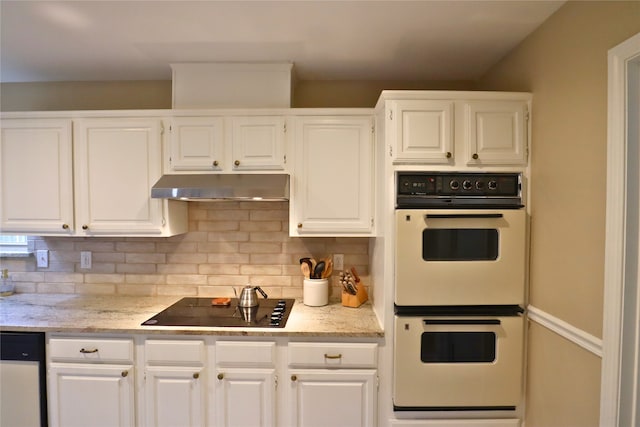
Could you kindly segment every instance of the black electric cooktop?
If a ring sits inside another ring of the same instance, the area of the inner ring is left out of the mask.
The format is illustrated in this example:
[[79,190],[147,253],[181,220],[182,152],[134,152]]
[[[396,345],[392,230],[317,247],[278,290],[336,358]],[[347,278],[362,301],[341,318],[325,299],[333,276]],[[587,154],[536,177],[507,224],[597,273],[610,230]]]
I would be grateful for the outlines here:
[[212,298],[194,297],[185,297],[141,324],[143,326],[189,326],[212,327],[251,327],[284,328],[294,303],[294,299],[259,299],[259,307],[247,308],[238,307],[238,299],[232,297],[229,305],[212,305]]

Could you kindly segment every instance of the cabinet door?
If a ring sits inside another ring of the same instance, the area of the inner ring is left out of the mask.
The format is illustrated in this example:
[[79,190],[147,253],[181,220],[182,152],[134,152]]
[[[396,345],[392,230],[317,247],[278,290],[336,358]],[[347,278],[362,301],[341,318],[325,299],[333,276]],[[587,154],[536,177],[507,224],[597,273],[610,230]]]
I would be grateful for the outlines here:
[[76,215],[79,233],[87,235],[112,234],[137,235],[159,234],[162,230],[162,200],[150,198],[150,190],[161,174],[161,120],[153,118],[136,119],[132,118],[112,119],[96,119],[79,120],[74,129],[75,142],[74,165],[75,163]]
[[395,127],[395,148],[393,152],[394,163],[424,163],[447,164],[453,162],[453,149],[454,145],[453,122],[454,102],[446,100],[402,100],[404,101],[394,101],[390,118]]
[[50,367],[48,376],[49,380],[49,417],[52,427],[125,427],[134,425],[134,382],[133,367],[129,365],[97,365],[57,364]]
[[469,156],[467,164],[472,165],[490,164],[499,165],[516,165],[525,164],[527,160],[526,145],[527,126],[526,122],[527,110],[527,103],[519,101],[477,101],[465,103],[465,132]]
[[146,426],[151,427],[190,427],[205,426],[205,403],[206,389],[202,367],[147,367],[145,373]]
[[170,171],[220,171],[224,166],[224,131],[222,117],[177,117],[172,120],[171,128],[170,153]]
[[5,232],[50,235],[54,234],[67,235],[73,233],[73,193],[71,120],[45,119],[7,119],[1,121],[0,154],[0,231]]
[[271,116],[232,117],[232,161],[234,170],[284,170],[285,136],[285,117]]
[[370,427],[375,425],[377,396],[376,375],[376,370],[290,370],[290,383],[291,425],[297,427]]
[[216,408],[217,426],[222,427],[276,427],[275,399],[276,393],[276,377],[275,370],[270,368],[226,368],[218,371],[216,389]]
[[297,119],[296,132],[296,152],[295,173],[293,177],[293,204],[290,235],[367,235],[373,231],[373,171],[372,164],[373,126],[371,117],[305,117]]

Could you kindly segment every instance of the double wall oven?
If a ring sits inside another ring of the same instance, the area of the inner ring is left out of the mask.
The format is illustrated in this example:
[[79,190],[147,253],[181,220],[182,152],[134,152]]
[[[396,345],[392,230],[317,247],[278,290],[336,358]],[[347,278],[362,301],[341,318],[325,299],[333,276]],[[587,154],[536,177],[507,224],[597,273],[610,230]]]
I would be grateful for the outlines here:
[[527,221],[522,199],[522,175],[518,173],[420,172],[397,172],[395,282],[394,386],[393,398],[395,411],[445,411],[514,410],[521,400],[524,337],[523,307],[525,302]]

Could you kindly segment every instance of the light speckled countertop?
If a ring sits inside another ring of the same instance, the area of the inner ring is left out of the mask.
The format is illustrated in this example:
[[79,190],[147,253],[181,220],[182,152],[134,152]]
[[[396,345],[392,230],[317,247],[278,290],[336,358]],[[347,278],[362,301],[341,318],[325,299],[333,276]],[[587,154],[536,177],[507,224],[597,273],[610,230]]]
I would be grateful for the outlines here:
[[367,303],[358,308],[343,307],[338,301],[322,307],[310,307],[297,300],[291,312],[285,328],[185,327],[141,326],[141,323],[179,300],[182,297],[158,297],[104,296],[69,294],[15,294],[7,297],[0,297],[0,330],[81,333],[174,334],[189,335],[196,334],[234,336],[277,336],[290,337],[294,336],[343,337],[383,337],[384,333],[373,311],[371,304]]

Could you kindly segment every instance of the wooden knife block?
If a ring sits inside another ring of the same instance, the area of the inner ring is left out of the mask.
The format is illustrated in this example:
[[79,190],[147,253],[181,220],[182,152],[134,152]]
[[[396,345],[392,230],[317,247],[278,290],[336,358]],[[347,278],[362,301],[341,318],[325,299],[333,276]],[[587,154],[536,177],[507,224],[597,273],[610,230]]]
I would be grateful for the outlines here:
[[368,295],[364,285],[361,283],[357,283],[356,286],[357,294],[353,295],[343,290],[341,295],[342,301],[342,305],[346,307],[351,307],[356,308],[358,307],[368,300]]

